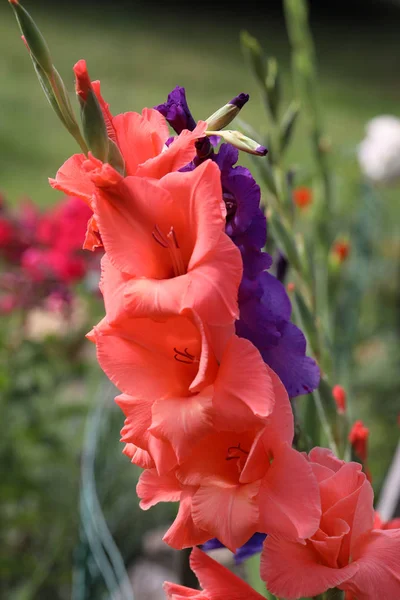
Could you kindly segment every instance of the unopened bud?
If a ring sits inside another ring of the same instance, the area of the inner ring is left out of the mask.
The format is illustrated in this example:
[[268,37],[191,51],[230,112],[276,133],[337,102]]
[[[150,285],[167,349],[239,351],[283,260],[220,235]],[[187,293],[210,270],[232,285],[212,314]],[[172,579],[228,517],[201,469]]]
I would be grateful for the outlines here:
[[287,289],[288,293],[293,293],[296,288],[296,286],[294,282],[289,282],[287,285]]
[[245,52],[248,56],[251,63],[253,69],[257,77],[262,84],[264,84],[266,75],[265,61],[261,47],[257,39],[250,35],[247,31],[243,31],[241,35],[241,41],[242,47]]
[[83,152],[87,153],[87,148],[81,134],[73,112],[66,87],[52,62],[49,50],[46,42],[40,31],[27,11],[19,4],[18,0],[8,0],[11,4],[22,32],[22,39],[30,54],[35,71],[41,86],[50,104],[63,124],[66,128],[79,144]]
[[335,385],[332,390],[332,395],[335,401],[337,408],[338,413],[340,414],[344,414],[346,410],[346,393],[343,387],[339,385]]
[[23,36],[24,42],[28,47],[31,54],[41,68],[47,75],[51,75],[53,65],[49,49],[43,36],[30,15],[17,0],[9,0],[10,3],[13,9]]
[[79,101],[82,106],[87,100],[88,94],[92,87],[91,81],[89,77],[85,60],[81,59],[75,65],[73,69],[75,74],[75,90]]
[[368,447],[369,429],[365,427],[362,421],[358,419],[354,424],[349,434],[349,440],[357,457],[364,463],[367,459],[368,451]]
[[293,190],[293,201],[296,206],[301,209],[307,208],[312,202],[312,193],[309,187],[299,187]]
[[348,257],[350,252],[350,244],[348,240],[344,239],[339,239],[334,243],[331,251],[333,256],[340,264],[344,262]]
[[267,94],[267,100],[270,111],[272,116],[276,119],[278,115],[278,111],[280,100],[281,93],[280,76],[279,78],[278,64],[275,58],[272,57],[267,60],[267,73],[265,81],[265,86]]
[[257,142],[238,131],[232,130],[224,130],[220,131],[206,131],[206,135],[209,136],[214,135],[219,136],[226,142],[231,144],[238,149],[253,155],[261,156],[265,156],[268,152],[267,148],[258,144]]
[[108,141],[107,130],[102,110],[92,87],[85,61],[80,59],[73,68],[76,78],[76,91],[81,107],[81,114],[83,131],[85,139],[92,154],[101,161],[106,162],[108,157]]
[[241,93],[230,101],[230,102],[219,109],[209,117],[206,121],[210,129],[218,130],[228,126],[239,113],[242,107],[246,104],[249,99],[249,94]]

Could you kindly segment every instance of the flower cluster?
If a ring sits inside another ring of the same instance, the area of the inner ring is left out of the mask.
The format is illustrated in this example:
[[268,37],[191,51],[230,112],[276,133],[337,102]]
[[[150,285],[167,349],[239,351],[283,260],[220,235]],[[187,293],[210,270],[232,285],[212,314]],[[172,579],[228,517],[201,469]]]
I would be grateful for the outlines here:
[[0,311],[5,313],[18,309],[29,309],[39,306],[53,309],[67,308],[71,300],[71,285],[81,280],[90,272],[99,270],[98,261],[82,251],[82,242],[91,212],[77,197],[66,197],[55,207],[41,213],[31,201],[23,202],[16,213],[11,212],[2,199],[0,206],[0,258],[2,269],[0,280]]
[[[263,250],[266,244],[267,232],[266,218],[260,206],[260,189],[249,170],[241,166],[234,166],[238,159],[238,150],[230,144],[222,144],[217,153],[208,138],[197,144],[197,157],[184,170],[193,169],[205,160],[210,159],[220,167],[223,197],[226,207],[226,220],[225,231],[240,250],[243,263],[243,273],[238,296],[240,313],[240,317],[236,324],[236,334],[250,340],[260,352],[264,360],[277,374],[285,386],[290,398],[310,392],[318,386],[319,378],[319,370],[314,361],[305,355],[306,343],[303,333],[290,321],[291,313],[291,304],[284,287],[279,280],[266,271],[272,264],[272,258]],[[195,121],[188,106],[184,88],[177,87],[169,94],[167,102],[156,107],[166,118],[178,134],[184,129],[193,130],[195,126]],[[242,106],[248,99],[248,95],[242,94],[232,100],[230,104]]]
[[[400,544],[398,530],[373,531],[372,489],[357,463],[343,463],[327,451],[316,448],[307,456],[293,449],[294,425],[290,397],[316,388],[319,376],[317,365],[305,356],[305,336],[290,322],[290,304],[283,286],[265,270],[272,262],[264,251],[267,224],[260,208],[260,190],[247,169],[236,167],[237,151],[227,143],[216,152],[213,145],[218,143],[207,122],[193,121],[182,89],[177,88],[164,106],[113,116],[101,95],[99,83],[90,80],[83,60],[75,66],[77,92],[84,112],[95,97],[109,142],[93,154],[77,154],[68,159],[51,182],[53,187],[83,199],[92,211],[84,246],[88,249],[103,248],[101,287],[107,316],[87,335],[96,345],[98,362],[121,393],[116,399],[126,418],[122,433],[125,454],[143,470],[137,488],[143,510],[161,502],[179,502],[178,515],[163,539],[177,550],[205,543],[214,538],[234,552],[248,542],[257,544],[265,538],[261,573],[271,591],[287,598],[318,594],[335,585],[369,599],[369,588],[386,585],[390,593],[398,591],[399,581],[390,569]],[[172,584],[165,584],[168,598],[259,598],[258,594],[196,548],[191,562],[205,590],[200,592]],[[380,551],[386,558],[375,580],[367,565]],[[243,94],[229,103],[236,108],[247,99]],[[174,126],[178,135],[171,138],[167,120]]]

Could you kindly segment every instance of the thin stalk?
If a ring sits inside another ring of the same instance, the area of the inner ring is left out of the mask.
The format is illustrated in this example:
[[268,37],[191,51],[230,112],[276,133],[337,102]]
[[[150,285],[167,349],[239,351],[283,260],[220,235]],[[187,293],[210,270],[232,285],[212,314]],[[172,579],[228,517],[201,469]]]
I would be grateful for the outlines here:
[[312,394],[317,412],[325,435],[327,439],[329,445],[334,454],[338,456],[338,449],[333,434],[332,429],[330,425],[322,402],[320,394],[317,388]]

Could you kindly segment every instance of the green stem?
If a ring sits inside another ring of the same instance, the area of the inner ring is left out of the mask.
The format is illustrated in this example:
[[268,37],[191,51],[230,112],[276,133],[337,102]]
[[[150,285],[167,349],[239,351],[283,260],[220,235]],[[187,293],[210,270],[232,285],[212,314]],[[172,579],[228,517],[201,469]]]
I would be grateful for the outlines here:
[[312,394],[317,412],[325,435],[327,439],[329,445],[334,454],[338,456],[338,449],[333,434],[332,429],[330,425],[322,402],[320,394],[318,388]]

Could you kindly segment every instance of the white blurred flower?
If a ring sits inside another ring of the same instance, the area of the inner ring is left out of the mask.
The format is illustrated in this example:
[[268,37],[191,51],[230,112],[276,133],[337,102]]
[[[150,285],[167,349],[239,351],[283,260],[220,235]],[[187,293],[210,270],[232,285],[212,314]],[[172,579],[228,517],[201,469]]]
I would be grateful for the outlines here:
[[375,118],[368,122],[366,128],[366,136],[358,147],[358,159],[361,169],[367,178],[376,183],[390,183],[400,178],[400,119],[396,117],[383,115]]

